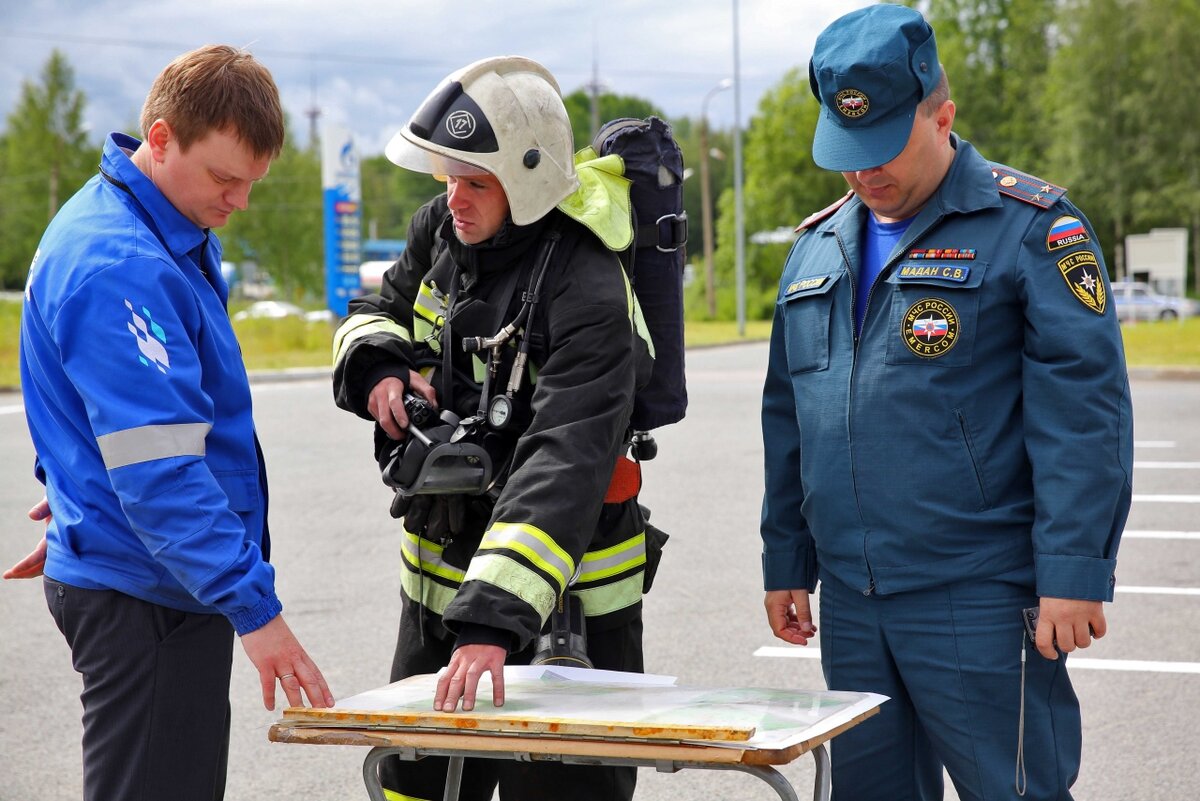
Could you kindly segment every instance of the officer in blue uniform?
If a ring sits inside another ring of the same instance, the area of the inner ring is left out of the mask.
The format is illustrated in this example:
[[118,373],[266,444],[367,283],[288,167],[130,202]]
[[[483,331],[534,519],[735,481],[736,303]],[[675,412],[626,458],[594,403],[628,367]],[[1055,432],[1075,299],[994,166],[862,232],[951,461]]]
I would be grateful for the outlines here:
[[[1103,258],[1092,227],[1058,186],[988,161],[951,131],[955,113],[930,26],[911,8],[879,4],[836,19],[818,38],[810,66],[811,85],[822,106],[812,152],[819,167],[842,172],[852,191],[805,222],[784,267],[775,314],[763,409],[766,485],[761,526],[766,613],[775,636],[803,646],[816,633],[808,597],[820,580],[820,641],[824,674],[830,689],[880,692],[890,697],[878,716],[835,739],[831,748],[835,799],[941,799],[943,765],[962,799],[1068,799],[1081,762],[1079,706],[1066,672],[1066,654],[1106,634],[1103,601],[1112,601],[1116,553],[1131,501],[1132,417],[1126,366]],[[1040,610],[1034,642],[1025,635],[1023,609]]]

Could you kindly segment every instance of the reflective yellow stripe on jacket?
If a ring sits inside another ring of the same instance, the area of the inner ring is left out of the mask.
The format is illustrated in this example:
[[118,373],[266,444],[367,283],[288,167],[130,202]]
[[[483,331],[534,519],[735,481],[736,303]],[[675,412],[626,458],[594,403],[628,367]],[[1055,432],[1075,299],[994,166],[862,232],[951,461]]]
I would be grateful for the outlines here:
[[338,329],[334,336],[332,345],[333,357],[333,363],[337,364],[346,352],[350,344],[359,338],[368,334],[384,332],[397,336],[406,341],[411,341],[409,334],[403,327],[388,318],[376,315],[356,314],[347,319]]
[[[498,523],[489,530],[466,572],[444,560],[442,546],[406,531],[402,543],[402,553],[407,566],[400,575],[404,594],[441,616],[457,594],[457,585],[470,580],[484,581],[520,598],[537,610],[544,620],[574,572],[574,561],[544,532],[527,524]],[[578,583],[597,585],[570,591],[580,599],[586,616],[593,617],[621,610],[641,600],[646,558],[644,533],[602,550],[589,552],[583,556]],[[605,580],[632,570],[636,572],[614,581]],[[536,570],[509,554],[520,554],[523,559],[536,566]]]
[[[558,596],[563,592],[575,569],[575,562],[548,534],[529,524],[497,522],[486,533],[467,571],[466,580],[479,580],[493,585],[521,599],[538,611],[543,621],[547,618]],[[536,571],[508,554],[519,554],[536,567]]]

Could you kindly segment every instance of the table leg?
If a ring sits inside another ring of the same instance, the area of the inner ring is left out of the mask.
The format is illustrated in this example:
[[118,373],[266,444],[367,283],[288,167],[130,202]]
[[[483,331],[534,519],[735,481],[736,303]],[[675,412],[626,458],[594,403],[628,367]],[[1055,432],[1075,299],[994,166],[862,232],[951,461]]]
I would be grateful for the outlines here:
[[811,751],[816,762],[816,773],[814,783],[814,801],[829,801],[831,793],[830,762],[828,752],[823,742]]
[[370,801],[387,801],[382,787],[378,769],[380,761],[384,758],[395,753],[397,749],[384,747],[374,747],[368,752],[363,765],[363,774],[364,782]]
[[444,791],[443,801],[458,801],[463,770],[464,757],[460,756],[450,756],[448,765],[446,783]]
[[[421,755],[416,749],[382,746],[371,748],[364,761],[363,773],[364,782],[370,801],[387,801],[379,775],[379,763],[386,757],[397,756],[403,759],[417,760]],[[464,761],[463,755],[450,755],[443,801],[456,801],[459,797]]]
[[[656,768],[660,772],[674,772],[687,768],[735,770],[756,776],[772,787],[782,801],[799,801],[794,788],[778,770],[770,766],[663,760],[580,758],[559,757],[564,764],[627,765]],[[363,768],[364,781],[370,801],[387,801],[380,781],[378,767],[383,758],[394,755],[411,761],[431,752],[416,749],[397,747],[373,747],[365,758]],[[811,752],[816,763],[816,772],[813,797],[814,801],[831,801],[831,785],[828,752],[823,744],[815,747]],[[443,801],[458,801],[464,761],[464,755],[450,751],[433,750],[440,755],[450,757]],[[480,753],[475,756],[495,758],[520,758],[520,754]]]

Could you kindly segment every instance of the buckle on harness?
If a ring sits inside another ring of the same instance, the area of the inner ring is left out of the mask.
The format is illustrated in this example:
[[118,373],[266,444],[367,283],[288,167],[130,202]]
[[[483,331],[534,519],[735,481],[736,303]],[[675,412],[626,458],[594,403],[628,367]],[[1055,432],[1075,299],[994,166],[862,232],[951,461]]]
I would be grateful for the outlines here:
[[[656,220],[655,226],[658,231],[658,242],[655,246],[658,251],[666,253],[673,252],[686,245],[688,238],[688,220],[686,210],[680,214],[666,214]],[[663,246],[664,241],[670,246]]]

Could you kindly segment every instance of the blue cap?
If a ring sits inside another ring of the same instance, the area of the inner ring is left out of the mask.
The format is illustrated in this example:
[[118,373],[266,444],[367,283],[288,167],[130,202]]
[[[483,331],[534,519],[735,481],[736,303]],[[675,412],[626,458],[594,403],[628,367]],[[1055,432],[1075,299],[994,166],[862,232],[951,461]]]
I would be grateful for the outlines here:
[[881,4],[854,11],[832,22],[817,38],[809,67],[810,85],[821,106],[813,143],[813,160],[818,166],[832,171],[849,172],[882,166],[900,154],[909,139],[918,104],[936,88],[941,74],[934,33],[920,12],[900,5]]

